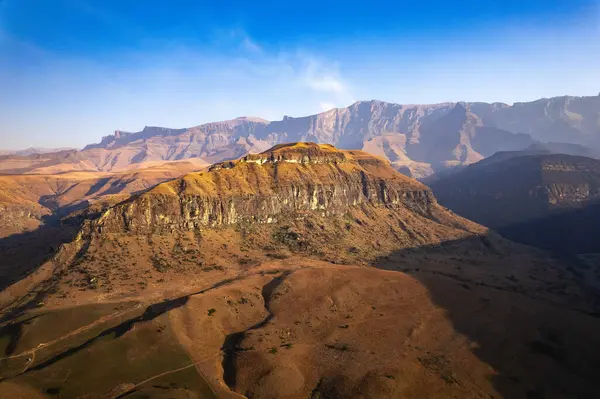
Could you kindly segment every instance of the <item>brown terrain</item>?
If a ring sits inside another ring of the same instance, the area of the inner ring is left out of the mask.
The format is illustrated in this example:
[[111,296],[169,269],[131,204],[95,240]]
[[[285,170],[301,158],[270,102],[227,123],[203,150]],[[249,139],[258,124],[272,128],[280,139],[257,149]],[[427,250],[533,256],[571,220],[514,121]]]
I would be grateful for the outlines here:
[[[3,206],[30,206],[35,219],[63,216],[53,235],[62,242],[39,254],[36,240],[20,240],[7,233],[1,242],[3,277],[0,295],[0,398],[472,398],[564,398],[597,396],[597,376],[600,372],[600,303],[597,291],[584,282],[579,272],[543,251],[517,244],[440,206],[429,187],[397,172],[404,142],[383,135],[370,149],[392,161],[357,150],[341,151],[332,146],[301,142],[277,146],[155,185],[186,168],[165,165],[138,171],[114,173],[93,181],[57,182],[71,175],[2,176],[6,190],[23,198]],[[47,226],[34,221],[27,232],[32,238]],[[467,134],[477,131],[479,122],[472,118]],[[453,106],[459,121],[465,111]],[[39,200],[47,194],[52,207]],[[462,158],[472,157],[466,145]]]
[[12,174],[0,175],[0,209],[4,216],[0,222],[0,235],[5,236],[10,232],[16,232],[30,224],[38,224],[43,217],[50,216],[58,212],[64,215],[75,209],[86,207],[102,199],[106,200],[110,196],[124,198],[129,194],[145,190],[163,181],[177,177],[187,173],[207,167],[202,161],[195,159],[190,159],[185,161],[152,163],[143,164],[137,169],[115,173],[103,173],[83,171],[64,171],[60,173],[44,172],[27,174]]
[[20,278],[20,271],[29,270],[29,265],[36,265],[54,251],[64,242],[70,241],[78,229],[77,224],[82,215],[93,214],[138,192],[143,191],[161,182],[178,177],[189,172],[206,168],[206,164],[194,159],[183,161],[176,161],[153,165],[130,171],[118,172],[68,172],[57,174],[36,174],[0,175],[0,251],[2,255],[0,262],[0,287],[4,287],[12,280]]

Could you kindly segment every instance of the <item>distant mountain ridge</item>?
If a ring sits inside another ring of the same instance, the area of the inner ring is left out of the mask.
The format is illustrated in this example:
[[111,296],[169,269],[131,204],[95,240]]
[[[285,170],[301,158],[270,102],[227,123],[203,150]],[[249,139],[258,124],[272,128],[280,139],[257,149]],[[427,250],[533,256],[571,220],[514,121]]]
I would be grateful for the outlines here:
[[21,155],[25,156],[39,154],[53,153],[57,152],[75,150],[75,148],[71,147],[48,148],[38,147],[31,147],[21,150],[0,150],[0,155]]
[[140,162],[199,158],[209,163],[238,158],[250,152],[259,153],[279,143],[307,141],[332,144],[339,148],[364,150],[386,158],[400,171],[413,177],[421,178],[452,167],[474,163],[499,151],[514,151],[551,142],[580,146],[591,153],[600,149],[600,97],[576,97],[564,96],[511,105],[500,103],[444,103],[428,105],[401,105],[374,100],[357,102],[347,107],[334,109],[314,115],[296,118],[286,116],[280,121],[267,121],[259,118],[243,117],[227,121],[209,123],[189,128],[175,129],[160,127],[145,127],[141,132],[126,132],[118,130],[112,135],[104,137],[100,143],[88,145],[80,153],[99,171],[122,170]]

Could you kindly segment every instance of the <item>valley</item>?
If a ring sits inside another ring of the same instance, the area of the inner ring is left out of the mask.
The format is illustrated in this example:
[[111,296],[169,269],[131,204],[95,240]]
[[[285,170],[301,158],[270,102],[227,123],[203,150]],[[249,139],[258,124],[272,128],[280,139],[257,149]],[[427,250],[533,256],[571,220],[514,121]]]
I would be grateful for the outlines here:
[[[97,184],[83,180],[57,195],[49,215],[75,203],[68,195],[98,186],[93,202],[62,217],[60,225],[31,226],[31,244],[40,245],[39,228],[48,229],[52,238],[67,234],[63,241],[36,259],[25,256],[39,250],[12,234],[2,239],[3,253],[21,257],[4,258],[6,282],[0,296],[0,392],[6,397],[41,398],[185,398],[492,397],[531,398],[594,397],[600,345],[599,292],[582,280],[582,269],[570,267],[547,252],[515,243],[440,206],[430,188],[400,173],[385,159],[357,150],[343,151],[329,145],[302,142],[275,146],[269,150],[177,176],[166,173],[134,172],[148,178],[117,179]],[[33,204],[40,191],[13,189]],[[119,185],[122,180],[151,186],[142,190],[139,185]],[[94,373],[85,372],[93,364]]]

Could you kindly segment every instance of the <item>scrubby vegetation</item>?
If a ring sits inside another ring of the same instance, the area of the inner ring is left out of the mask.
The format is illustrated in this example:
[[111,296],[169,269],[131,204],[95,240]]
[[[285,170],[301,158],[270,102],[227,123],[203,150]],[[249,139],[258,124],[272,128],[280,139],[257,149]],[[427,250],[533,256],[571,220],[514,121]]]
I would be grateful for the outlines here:
[[287,246],[293,249],[298,249],[302,243],[300,234],[293,230],[291,226],[287,225],[286,226],[282,226],[273,231],[272,236],[273,240],[279,243]]

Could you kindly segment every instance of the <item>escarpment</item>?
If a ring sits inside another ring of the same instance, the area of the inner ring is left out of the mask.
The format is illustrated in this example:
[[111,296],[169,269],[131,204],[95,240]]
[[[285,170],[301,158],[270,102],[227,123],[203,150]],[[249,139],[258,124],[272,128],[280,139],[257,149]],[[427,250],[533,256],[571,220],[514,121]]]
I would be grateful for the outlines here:
[[431,185],[441,203],[456,212],[470,219],[494,228],[500,227],[530,219],[542,217],[559,210],[580,207],[596,203],[600,197],[600,161],[590,158],[560,154],[522,154],[514,153],[499,153],[481,162],[470,166],[458,173],[444,177]]
[[596,252],[600,249],[597,238],[600,231],[594,221],[598,219],[600,194],[600,160],[563,154],[513,152],[509,153],[499,153],[481,162],[470,166],[455,174],[443,177],[431,185],[439,202],[458,214],[496,230],[505,237],[518,242],[561,253],[579,253]]
[[141,195],[106,211],[94,224],[99,232],[127,232],[137,234],[168,232],[176,229],[197,230],[226,226],[241,222],[272,223],[283,217],[300,217],[307,212],[317,212],[323,215],[343,214],[351,206],[404,207],[423,215],[429,215],[436,202],[430,190],[425,186],[396,172],[388,162],[359,151],[340,151],[329,145],[320,145],[312,143],[296,143],[288,145],[280,145],[260,154],[249,155],[237,161],[216,164],[207,172],[192,173],[173,181],[164,183]]

